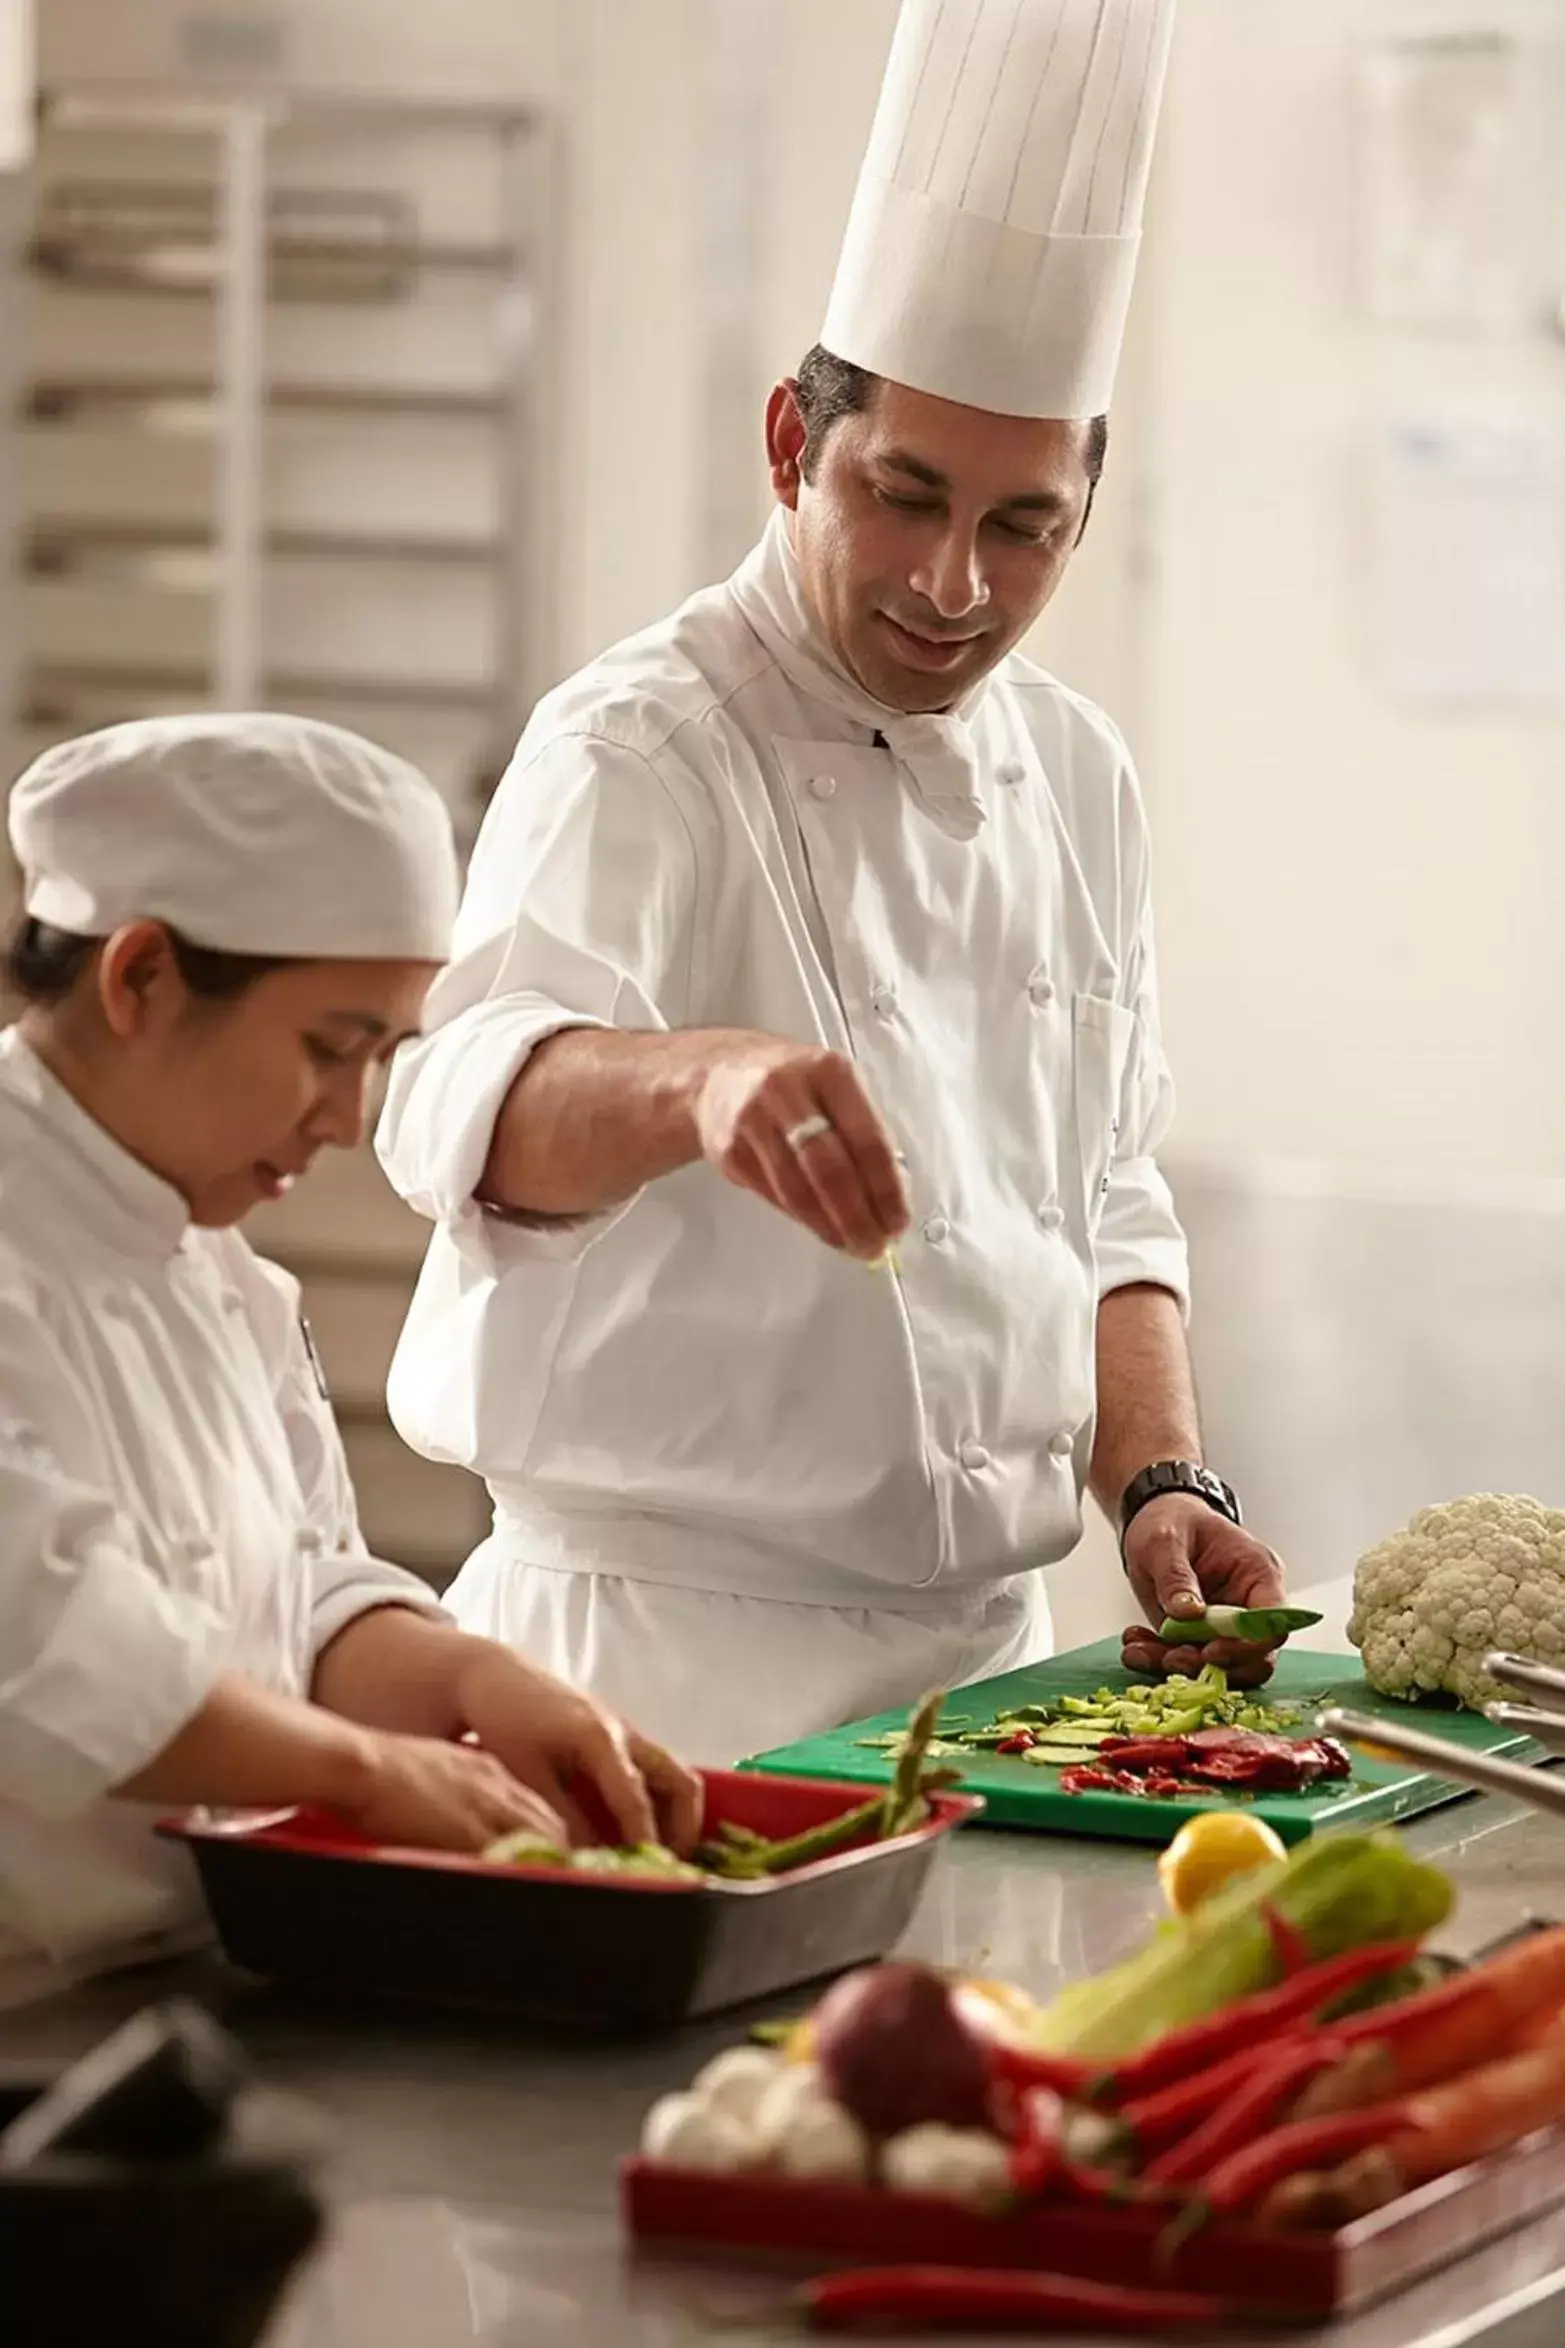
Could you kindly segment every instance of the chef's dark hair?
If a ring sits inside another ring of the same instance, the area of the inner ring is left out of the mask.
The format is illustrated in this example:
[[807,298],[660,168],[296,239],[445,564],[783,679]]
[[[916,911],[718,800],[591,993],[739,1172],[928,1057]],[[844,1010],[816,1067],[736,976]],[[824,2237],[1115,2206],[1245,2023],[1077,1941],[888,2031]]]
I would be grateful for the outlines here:
[[[882,378],[817,344],[807,353],[796,374],[796,396],[806,435],[801,469],[806,480],[813,480],[824,442],[834,425],[849,415],[862,413],[868,408]],[[1108,444],[1108,417],[1100,414],[1089,423],[1085,459],[1089,483],[1088,512],[1103,470]]]
[[[31,1005],[48,1008],[66,1000],[104,941],[24,917],[11,939],[5,956],[4,975],[10,990]],[[234,1000],[261,977],[284,966],[288,958],[235,954],[199,947],[165,924],[178,970],[193,994],[209,1001]]]

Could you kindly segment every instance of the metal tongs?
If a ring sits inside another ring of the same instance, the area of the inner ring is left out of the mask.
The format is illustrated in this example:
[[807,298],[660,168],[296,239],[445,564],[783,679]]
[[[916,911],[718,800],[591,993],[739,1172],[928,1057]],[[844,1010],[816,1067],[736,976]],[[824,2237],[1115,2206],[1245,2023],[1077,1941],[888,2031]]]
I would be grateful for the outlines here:
[[[1333,1707],[1319,1715],[1322,1730],[1352,1743],[1418,1764],[1426,1773],[1480,1790],[1516,1799],[1550,1815],[1565,1817],[1565,1782],[1528,1766],[1493,1755],[1467,1751],[1404,1723]],[[1503,1703],[1487,1708],[1486,1716],[1498,1724],[1522,1731],[1554,1755],[1565,1755],[1565,1674],[1503,1653],[1486,1656],[1484,1670],[1498,1681],[1544,1697],[1563,1709],[1551,1710]]]
[[1501,1651],[1485,1656],[1483,1669],[1491,1678],[1533,1699],[1524,1705],[1500,1701],[1485,1708],[1487,1718],[1499,1726],[1525,1734],[1556,1756],[1565,1756],[1565,1671]]

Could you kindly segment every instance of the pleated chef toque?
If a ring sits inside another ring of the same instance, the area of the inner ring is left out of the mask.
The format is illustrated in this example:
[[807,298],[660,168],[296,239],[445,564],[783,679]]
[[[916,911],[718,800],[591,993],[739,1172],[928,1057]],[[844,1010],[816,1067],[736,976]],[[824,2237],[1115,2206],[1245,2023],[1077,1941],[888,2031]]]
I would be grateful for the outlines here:
[[436,787],[412,765],[357,735],[324,723],[281,714],[205,714],[134,721],[60,744],[36,759],[10,795],[9,829],[29,915],[56,928],[98,938],[137,918],[160,919],[208,950],[308,959],[446,960],[458,901],[459,875],[450,819]]
[[1125,329],[1172,31],[1175,0],[904,0],[821,340],[839,357],[921,392],[1005,415],[1082,420],[1108,409]]

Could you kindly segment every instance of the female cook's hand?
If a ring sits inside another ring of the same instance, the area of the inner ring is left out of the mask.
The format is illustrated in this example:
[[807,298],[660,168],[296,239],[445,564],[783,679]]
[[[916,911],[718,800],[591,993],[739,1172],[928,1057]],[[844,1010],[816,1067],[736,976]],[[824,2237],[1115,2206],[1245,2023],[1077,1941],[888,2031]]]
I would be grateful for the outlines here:
[[458,1678],[457,1699],[467,1728],[521,1783],[534,1789],[564,1820],[574,1843],[585,1844],[600,1840],[582,1799],[593,1792],[626,1844],[660,1841],[684,1856],[695,1847],[702,1823],[703,1790],[698,1776],[602,1707],[500,1644],[476,1640]]
[[1124,1559],[1131,1586],[1148,1620],[1125,1629],[1121,1657],[1125,1668],[1143,1679],[1197,1669],[1208,1663],[1221,1665],[1234,1685],[1256,1686],[1271,1676],[1275,1649],[1237,1641],[1219,1641],[1200,1646],[1162,1642],[1151,1627],[1168,1616],[1187,1619],[1199,1615],[1210,1602],[1252,1607],[1276,1606],[1285,1603],[1284,1572],[1276,1553],[1198,1499],[1174,1493],[1152,1502],[1135,1516],[1124,1538]]

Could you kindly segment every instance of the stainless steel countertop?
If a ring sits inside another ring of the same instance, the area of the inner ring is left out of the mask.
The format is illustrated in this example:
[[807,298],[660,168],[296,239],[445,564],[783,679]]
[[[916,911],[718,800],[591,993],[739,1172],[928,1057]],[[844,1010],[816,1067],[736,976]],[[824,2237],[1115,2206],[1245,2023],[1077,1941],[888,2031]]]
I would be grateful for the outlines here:
[[[179,1985],[217,2002],[252,2054],[264,2085],[306,2099],[328,2123],[332,2237],[275,2326],[266,2348],[546,2348],[555,2340],[579,2348],[692,2348],[703,2310],[760,2307],[763,2319],[741,2336],[759,2343],[793,2336],[764,2313],[779,2300],[779,2280],[722,2267],[631,2262],[615,2214],[615,2163],[636,2141],[645,2108],[743,2030],[731,2020],[630,2049],[573,2049],[470,2020],[314,2010],[201,1966],[116,1977],[49,2004],[0,2017],[0,2059],[67,2057],[85,2048],[136,2006]],[[1122,1955],[1159,1912],[1153,1860],[1146,1850],[971,1830],[945,1854],[905,1946],[907,1954],[1013,1978],[1037,1992]],[[1306,2348],[1556,2348],[1565,2335],[1565,2210],[1331,2332],[1288,2335]],[[1440,1939],[1465,1954],[1531,1914],[1565,1915],[1565,1831],[1502,1801],[1466,1799],[1407,1829],[1410,1846],[1451,1869],[1460,1887],[1459,1911]]]

